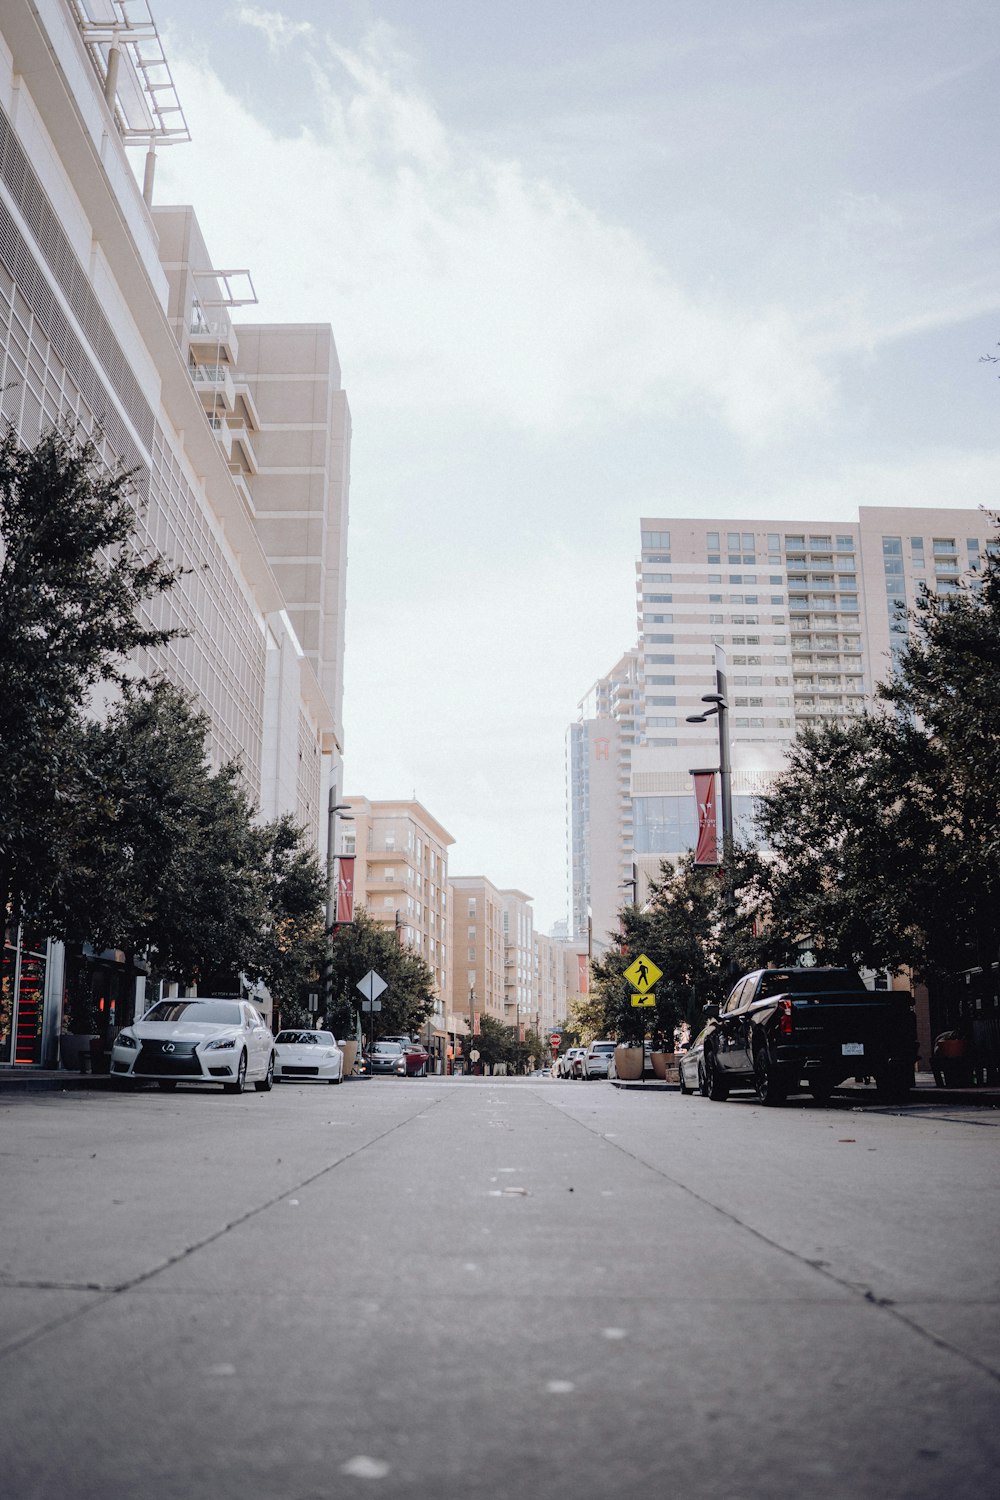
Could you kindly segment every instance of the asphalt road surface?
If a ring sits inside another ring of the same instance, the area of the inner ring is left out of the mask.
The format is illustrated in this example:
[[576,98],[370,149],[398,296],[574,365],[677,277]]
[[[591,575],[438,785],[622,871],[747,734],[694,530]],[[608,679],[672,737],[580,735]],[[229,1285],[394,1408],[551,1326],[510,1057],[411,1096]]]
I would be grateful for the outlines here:
[[0,1100],[0,1490],[7,1499],[312,1500],[358,1496],[543,1500],[654,1494],[753,1500],[983,1500],[996,1494],[1000,1469],[1000,1112],[974,1108],[818,1106],[809,1100],[767,1111],[748,1098],[722,1104],[589,1082],[386,1078],[234,1096],[191,1092],[29,1094]]

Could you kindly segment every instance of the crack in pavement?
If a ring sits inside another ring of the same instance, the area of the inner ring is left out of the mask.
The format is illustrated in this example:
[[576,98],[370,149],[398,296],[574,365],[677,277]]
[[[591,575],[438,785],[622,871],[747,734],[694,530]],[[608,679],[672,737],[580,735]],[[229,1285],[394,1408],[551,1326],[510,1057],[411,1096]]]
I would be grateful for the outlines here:
[[712,1211],[740,1230],[846,1291],[854,1297],[897,1321],[937,1348],[951,1354],[1000,1385],[1000,1370],[935,1334],[905,1314],[893,1300],[881,1298],[870,1288],[844,1278],[824,1265],[819,1264],[753,1226],[735,1214],[620,1143],[617,1137],[611,1137],[572,1114],[555,1099],[544,1099],[545,1103],[598,1139]]
[[64,1313],[0,1346],[0,1360],[85,1316],[125,1293],[133,1291],[286,1199],[290,1194],[299,1192],[405,1126],[418,1116],[442,1102],[447,1095],[443,1094],[430,1100],[422,1097],[419,1109],[346,1153],[336,1161],[321,1167],[262,1203],[255,1206],[156,1265],[124,1281],[110,1285],[47,1283],[0,1283],[5,1287],[45,1290],[62,1290],[99,1293],[96,1297],[71,1313]]

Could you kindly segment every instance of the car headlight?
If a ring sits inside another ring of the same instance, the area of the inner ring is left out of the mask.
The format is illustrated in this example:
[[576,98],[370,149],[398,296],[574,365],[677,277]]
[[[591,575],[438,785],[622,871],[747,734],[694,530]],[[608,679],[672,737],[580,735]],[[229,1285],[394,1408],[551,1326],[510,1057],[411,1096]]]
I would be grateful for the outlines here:
[[131,1035],[126,1032],[122,1032],[115,1038],[114,1045],[129,1049],[136,1050],[138,1046],[137,1040]]
[[216,1050],[231,1049],[235,1048],[236,1042],[235,1038],[220,1038],[209,1042],[206,1047],[206,1050]]

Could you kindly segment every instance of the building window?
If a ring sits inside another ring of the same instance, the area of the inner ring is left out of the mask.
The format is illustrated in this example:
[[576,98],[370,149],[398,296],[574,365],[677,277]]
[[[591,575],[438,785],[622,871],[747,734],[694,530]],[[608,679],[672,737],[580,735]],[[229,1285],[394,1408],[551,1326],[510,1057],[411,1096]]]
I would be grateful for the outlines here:
[[654,549],[670,549],[670,531],[642,531],[641,536],[642,551]]

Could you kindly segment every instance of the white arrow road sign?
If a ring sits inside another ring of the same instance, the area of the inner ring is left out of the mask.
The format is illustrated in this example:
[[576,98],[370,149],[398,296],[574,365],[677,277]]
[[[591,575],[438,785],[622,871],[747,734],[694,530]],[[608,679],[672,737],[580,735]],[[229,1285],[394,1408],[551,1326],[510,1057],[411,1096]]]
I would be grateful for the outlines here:
[[368,1002],[376,1000],[387,988],[387,984],[373,968],[357,983],[356,987]]

